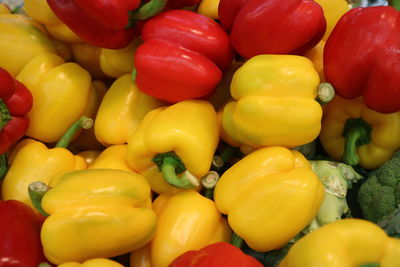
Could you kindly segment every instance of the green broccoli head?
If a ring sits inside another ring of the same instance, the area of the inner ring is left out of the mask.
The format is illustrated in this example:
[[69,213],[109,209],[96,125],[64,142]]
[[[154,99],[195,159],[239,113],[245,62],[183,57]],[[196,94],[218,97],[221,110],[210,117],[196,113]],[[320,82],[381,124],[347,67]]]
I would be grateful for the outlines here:
[[397,208],[400,203],[400,154],[398,151],[392,159],[386,162],[379,168],[371,173],[364,183],[362,184],[358,193],[358,199],[362,212],[364,218],[376,223],[383,217],[393,212]]

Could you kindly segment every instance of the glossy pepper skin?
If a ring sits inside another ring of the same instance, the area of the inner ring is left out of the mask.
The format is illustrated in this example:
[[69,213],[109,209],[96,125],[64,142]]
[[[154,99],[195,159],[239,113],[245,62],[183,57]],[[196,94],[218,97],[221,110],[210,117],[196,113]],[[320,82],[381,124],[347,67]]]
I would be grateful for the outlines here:
[[376,264],[369,266],[391,267],[395,267],[399,265],[400,259],[400,239],[390,237],[377,225],[366,220],[356,219],[342,219],[326,225],[306,235],[296,242],[290,249],[288,253],[278,267],[315,267],[319,266],[330,267],[342,267],[365,266],[361,264]]
[[48,52],[57,54],[58,50],[56,45],[48,35],[42,25],[28,17],[20,14],[0,14],[0,66],[10,72],[13,77],[17,76],[23,67],[36,55],[44,52]]
[[[161,107],[153,110],[146,114],[136,130],[131,136],[128,141],[126,160],[132,169],[142,174],[149,180],[152,190],[158,193],[175,192],[180,189],[167,182],[159,168],[153,160],[155,156],[171,152],[175,153],[180,159],[187,170],[182,173],[189,172],[198,179],[207,174],[210,169],[213,157],[219,141],[219,136],[216,113],[213,107],[209,102],[202,100],[184,100],[173,105]],[[177,180],[182,180],[186,177],[182,176]]]
[[316,215],[322,202],[324,194],[323,186],[317,177],[311,169],[310,164],[301,153],[297,151],[275,146],[259,149],[249,154],[236,163],[223,174],[217,184],[214,191],[214,199],[219,211],[227,215],[229,224],[233,231],[246,242],[248,246],[256,251],[265,252],[280,248],[305,228]]
[[[157,215],[158,219],[158,227],[154,237],[147,248],[150,249],[151,267],[163,267],[167,266],[177,257],[187,251],[200,249],[210,244],[218,242],[229,242],[231,237],[231,231],[225,219],[217,209],[214,202],[193,190],[187,190],[172,194],[161,194],[153,201],[153,208]],[[135,251],[131,255],[131,263],[135,255]]]
[[11,74],[4,69],[0,67],[0,155],[8,151],[12,145],[14,145],[17,141],[23,137],[29,125],[29,119],[27,114],[32,107],[32,95],[28,89],[21,83],[12,77]]
[[29,198],[27,189],[29,184],[36,181],[41,181],[45,183],[49,182],[52,176],[62,172],[73,170],[85,169],[87,168],[87,164],[83,157],[72,154],[68,149],[60,147],[53,148],[49,148],[41,142],[37,141],[32,141],[24,146],[16,153],[12,163],[3,181],[2,188],[2,196],[4,200],[13,199],[19,200],[32,207],[33,206]]
[[139,90],[135,82],[131,78],[131,74],[125,74],[114,81],[103,98],[97,112],[94,127],[96,138],[105,146],[126,144],[130,136],[136,129],[143,118],[148,112],[165,104],[166,103],[145,94]]
[[79,37],[68,27],[62,22],[59,19],[50,8],[46,0],[25,0],[23,8],[27,15],[44,26],[51,36],[60,41],[70,43],[74,43],[83,42],[83,40]]
[[319,84],[319,77],[311,61],[304,57],[292,55],[260,55],[252,58],[244,63],[234,74],[230,87],[230,92],[235,101],[228,102],[223,110],[222,125],[227,134],[240,143],[254,147],[275,146],[293,147],[311,142],[317,137],[320,131],[322,114],[322,109],[319,103],[315,100],[317,88]]
[[[362,96],[367,107],[381,113],[391,113],[400,111],[400,103],[398,99],[400,95],[400,85],[399,65],[398,58],[400,53],[397,33],[399,30],[399,11],[392,7],[388,6],[353,8],[343,16],[336,25],[326,43],[324,51],[324,70],[326,79],[335,87],[336,94],[347,99],[352,99]],[[372,21],[376,23],[369,23]]]
[[[72,31],[86,42],[95,46],[113,49],[119,49],[127,46],[138,33],[138,29],[132,26],[130,11],[137,10],[140,4],[140,0],[109,0],[105,1],[89,0],[67,0],[63,1],[53,0],[47,0],[48,5],[61,21],[67,25]],[[160,7],[156,7],[159,13],[167,2],[164,0],[151,1]]]
[[113,145],[108,147],[101,152],[93,161],[89,166],[88,169],[114,169],[123,170],[131,172],[134,172],[128,164],[126,160],[127,147],[126,143],[121,145]]
[[322,39],[322,40],[326,41],[336,24],[341,17],[343,15],[348,11],[350,10],[351,6],[348,1],[344,0],[313,0],[316,2],[322,7],[327,24],[325,33]]
[[95,259],[91,259],[86,261],[82,263],[76,262],[69,262],[58,265],[57,267],[123,267],[123,265],[115,261],[108,259],[101,258],[97,258]]
[[0,241],[0,266],[4,267],[8,266],[23,267],[37,267],[41,262],[45,262],[46,260],[44,256],[40,238],[40,231],[42,223],[44,219],[43,216],[36,214],[32,208],[22,202],[15,200],[0,201]]
[[261,267],[265,266],[251,256],[245,254],[237,247],[229,243],[225,242],[220,242],[211,244],[197,251],[192,250],[184,253],[175,259],[169,266],[170,267],[237,267]]
[[186,7],[194,6],[200,3],[202,1],[200,0],[168,0],[166,6],[164,10],[176,9],[180,9]]
[[131,172],[109,169],[92,169],[88,170],[72,171],[53,177],[48,185],[52,188],[43,196],[41,203],[44,211],[49,214],[42,226],[41,239],[46,257],[50,262],[58,264],[70,261],[80,262],[99,257],[108,258],[124,254],[139,248],[149,242],[155,233],[157,218],[151,207],[150,187],[145,177]]
[[30,124],[27,130],[26,135],[46,143],[57,142],[69,126],[80,117],[83,115],[88,104],[90,92],[93,88],[91,77],[89,73],[77,64],[72,62],[66,62],[58,55],[51,53],[42,53],[31,59],[23,68],[16,78],[30,89],[33,97],[33,106],[28,115],[30,119]]
[[324,34],[326,29],[326,21],[321,6],[317,3],[311,0],[290,0],[286,1],[276,0],[220,0],[218,11],[220,21],[223,26],[230,31],[230,36],[231,42],[238,54],[245,58],[250,58],[257,55],[264,54],[296,54],[301,53],[313,47],[320,41]]
[[228,35],[218,23],[205,16],[192,11],[182,10],[171,10],[162,13],[148,20],[144,25],[142,33],[144,44],[140,45],[135,54],[136,83],[141,91],[154,97],[174,103],[183,100],[204,97],[212,93],[222,76],[221,70],[226,69],[233,61],[233,51],[230,44]]
[[336,160],[343,161],[348,164],[353,165],[359,164],[366,169],[374,169],[378,167],[388,160],[392,158],[395,152],[400,149],[400,141],[398,137],[400,134],[400,112],[385,114],[380,113],[370,109],[364,104],[361,97],[351,100],[342,98],[336,95],[335,98],[324,107],[324,117],[322,121],[322,126],[319,139],[323,147],[327,154]]

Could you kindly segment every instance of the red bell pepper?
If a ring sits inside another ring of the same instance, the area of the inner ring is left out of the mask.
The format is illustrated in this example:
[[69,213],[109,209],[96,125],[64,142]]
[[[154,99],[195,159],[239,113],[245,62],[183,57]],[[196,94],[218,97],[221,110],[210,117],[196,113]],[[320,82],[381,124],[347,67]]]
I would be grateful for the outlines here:
[[219,242],[207,246],[203,248],[198,251],[189,251],[181,255],[174,260],[168,267],[263,267],[263,264],[262,264],[254,258],[250,256],[245,254],[237,247],[231,244],[224,242]]
[[186,99],[199,98],[209,95],[216,87],[222,76],[222,72],[232,63],[234,53],[229,41],[229,36],[218,23],[203,15],[188,10],[170,10],[162,13],[150,19],[143,25],[142,38],[144,42],[136,51],[134,59],[137,85],[141,91],[153,97],[171,102],[178,102]]
[[352,99],[362,96],[366,107],[381,113],[391,113],[400,111],[400,41],[399,37],[400,29],[400,12],[391,6],[376,6],[374,7],[365,7],[353,8],[343,15],[334,28],[325,44],[323,61],[326,80],[335,87],[335,92],[343,98]]
[[23,137],[29,125],[29,119],[27,114],[32,107],[32,103],[33,101],[31,92],[20,82],[12,77],[4,68],[0,68],[0,155],[4,154],[14,144],[21,138]]
[[76,34],[86,42],[95,46],[112,49],[119,49],[127,46],[132,41],[134,37],[140,34],[140,29],[134,27],[137,20],[144,20],[162,11],[166,4],[166,0],[151,0],[140,6],[141,0],[46,0],[52,10],[61,21],[65,24]]
[[40,239],[40,232],[41,226],[44,220],[44,217],[34,212],[32,208],[24,203],[16,200],[7,200],[0,203],[0,267],[12,266],[19,267],[37,267],[42,262],[46,261]]
[[202,1],[200,0],[168,0],[167,4],[164,10],[177,9],[181,9],[181,8],[194,6],[200,3]]
[[261,54],[300,54],[315,46],[320,41],[324,34],[326,29],[326,20],[324,16],[322,7],[312,0],[220,0],[218,9],[219,19],[221,23],[226,29],[230,30],[230,36],[232,44],[236,51],[244,58],[249,58]]

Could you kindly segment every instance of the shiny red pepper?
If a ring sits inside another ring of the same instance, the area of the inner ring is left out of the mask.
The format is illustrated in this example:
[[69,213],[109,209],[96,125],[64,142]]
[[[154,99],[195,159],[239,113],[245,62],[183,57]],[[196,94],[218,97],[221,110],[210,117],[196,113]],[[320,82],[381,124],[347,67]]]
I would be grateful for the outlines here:
[[41,226],[44,220],[44,217],[34,212],[32,208],[24,203],[16,200],[7,200],[0,203],[0,267],[37,267],[42,262],[46,261],[40,239],[40,232]]
[[0,67],[0,155],[4,154],[14,144],[21,138],[23,137],[29,125],[29,119],[27,114],[32,107],[32,103],[33,101],[31,93],[22,83],[15,79],[4,69]]
[[200,3],[202,1],[200,0],[168,0],[167,4],[164,10],[176,9],[180,9],[181,8],[194,6]]
[[168,267],[263,267],[263,264],[262,264],[254,258],[250,256],[245,254],[237,247],[228,243],[224,242],[219,242],[207,246],[203,248],[198,251],[189,251],[183,254],[174,260]]
[[203,15],[188,10],[170,10],[162,13],[150,19],[144,24],[142,34],[143,44],[137,49],[134,57],[137,87],[143,92],[153,97],[171,102],[178,102],[186,99],[199,98],[206,96],[213,92],[222,76],[222,72],[233,62],[233,50],[230,44],[228,35],[218,23]]
[[326,29],[326,22],[322,8],[319,4],[312,0],[220,0],[218,10],[220,23],[226,28],[230,30],[230,36],[232,44],[236,51],[244,58],[249,58],[261,54],[300,54],[315,46],[320,41],[324,34]]
[[400,40],[399,36],[400,30],[400,12],[391,6],[378,6],[374,7],[367,7],[353,8],[343,15],[334,28],[325,44],[323,61],[326,80],[333,85],[337,94],[343,98],[352,99],[362,96],[366,107],[381,113],[391,113],[400,111]]
[[140,34],[140,29],[134,27],[135,21],[146,19],[162,11],[166,4],[166,0],[151,0],[140,6],[141,0],[46,0],[52,10],[62,22],[68,26],[71,30],[86,42],[95,46],[112,49],[118,49],[123,48],[130,44],[134,37]]

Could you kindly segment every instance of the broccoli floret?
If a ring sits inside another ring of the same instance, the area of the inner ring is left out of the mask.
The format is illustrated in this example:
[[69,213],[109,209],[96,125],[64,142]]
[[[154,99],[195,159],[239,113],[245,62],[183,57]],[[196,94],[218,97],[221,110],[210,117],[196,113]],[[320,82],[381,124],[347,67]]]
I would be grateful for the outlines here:
[[383,217],[392,213],[397,208],[400,203],[400,154],[398,151],[392,159],[386,162],[377,169],[371,172],[366,181],[362,184],[358,193],[358,201],[360,205],[363,217],[366,219],[376,223]]
[[325,191],[324,198],[316,216],[310,223],[306,229],[302,232],[307,233],[313,231],[325,224],[339,220],[345,216],[348,216],[350,212],[346,201],[346,197],[348,189],[351,188],[352,184],[363,178],[363,177],[354,170],[352,166],[337,162],[322,160],[312,160],[310,161],[313,172],[317,175],[324,187]]

